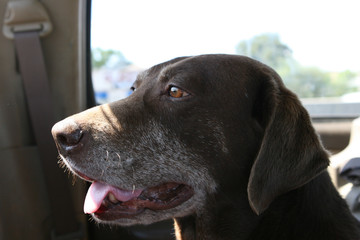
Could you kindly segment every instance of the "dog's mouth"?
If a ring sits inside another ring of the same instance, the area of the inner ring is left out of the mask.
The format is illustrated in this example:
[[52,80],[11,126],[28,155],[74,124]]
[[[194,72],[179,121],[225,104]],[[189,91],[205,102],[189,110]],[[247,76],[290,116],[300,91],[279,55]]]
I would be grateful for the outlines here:
[[101,220],[108,221],[112,221],[123,218],[132,218],[140,214],[147,209],[154,210],[152,211],[164,210],[173,208],[181,204],[189,199],[193,196],[194,192],[190,186],[180,183],[170,182],[140,190],[139,189],[125,190],[99,182],[94,181],[90,187],[86,196],[84,207],[84,212],[90,214],[94,214],[95,217]]

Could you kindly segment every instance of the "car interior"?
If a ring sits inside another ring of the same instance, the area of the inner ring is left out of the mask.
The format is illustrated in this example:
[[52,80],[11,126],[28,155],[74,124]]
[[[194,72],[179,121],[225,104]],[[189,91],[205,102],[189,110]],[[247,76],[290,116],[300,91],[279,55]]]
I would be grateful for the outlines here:
[[[83,203],[88,186],[85,182],[75,178],[58,164],[58,154],[50,132],[53,124],[66,117],[97,105],[127,96],[131,83],[139,72],[170,57],[164,53],[163,59],[154,52],[163,45],[147,45],[150,38],[160,41],[156,31],[147,28],[162,28],[158,18],[161,11],[166,12],[163,17],[170,18],[176,6],[166,3],[162,8],[157,1],[136,1],[128,6],[126,1],[74,0],[1,0],[0,5],[0,23],[2,30],[0,39],[0,239],[8,240],[23,239],[56,239],[60,240],[71,239],[107,240],[118,239],[174,239],[173,222],[166,221],[147,226],[119,227],[99,224],[83,213]],[[308,80],[298,83],[297,87],[310,86],[308,92],[299,89],[300,96],[324,145],[331,155],[331,164],[328,170],[336,187],[347,202],[353,214],[360,220],[360,68],[329,70],[326,74],[329,84],[327,93],[321,93],[322,86],[311,85],[323,72],[308,68],[314,75],[302,73],[291,75],[292,79],[299,77]],[[196,4],[185,1],[180,8],[201,21],[200,16],[216,18],[214,11],[231,8],[226,1]],[[255,47],[255,40],[270,39],[273,43],[279,40],[276,34],[259,35],[251,34],[239,34],[236,50],[230,49],[236,54],[247,54],[252,57],[250,45]],[[210,21],[197,24],[183,20],[181,29],[171,29],[167,27],[158,32],[168,32],[166,41],[176,38],[190,25],[207,30],[216,36],[217,26],[223,31],[231,30]],[[339,4],[339,11],[349,10],[348,25],[354,35],[342,37],[343,41],[334,47],[334,52],[351,44],[347,39],[360,40],[356,26],[360,19],[345,3]],[[175,49],[173,58],[179,55],[210,53],[207,49],[199,50],[191,45],[195,38],[187,36],[188,42],[184,43],[186,49],[196,49],[181,52],[182,47],[173,42],[168,49]],[[283,68],[273,65],[279,73],[285,75],[299,64],[292,58],[285,58],[292,54],[291,45],[279,58],[284,57],[287,65]],[[150,63],[137,64],[126,44],[135,42],[143,45],[134,47],[134,56],[139,55],[155,61]],[[119,15],[126,15],[135,17],[122,21],[113,20],[117,11]],[[113,49],[107,40],[119,38],[119,49]],[[359,44],[353,46],[350,55],[360,56]],[[241,1],[241,7],[252,6],[249,1]],[[214,35],[197,30],[209,39]],[[138,39],[134,32],[142,32],[143,39]],[[359,57],[353,59],[354,65],[359,65]],[[279,8],[280,1],[269,1]],[[193,5],[199,5],[200,10],[192,11]],[[236,12],[240,15],[246,10],[239,8]],[[145,10],[157,14],[142,15]],[[345,26],[334,26],[333,32]],[[324,1],[320,7],[332,4]],[[305,46],[309,36],[303,36]],[[226,50],[214,48],[215,53]],[[351,81],[350,87],[341,85]],[[338,93],[329,91],[342,88]],[[140,19],[140,23],[134,23],[135,18]],[[150,23],[152,15],[156,21]],[[271,49],[277,46],[266,45]],[[290,80],[286,84],[292,87]],[[294,83],[293,92],[297,91]],[[174,20],[161,19],[166,22]],[[290,18],[291,14],[283,14]]]

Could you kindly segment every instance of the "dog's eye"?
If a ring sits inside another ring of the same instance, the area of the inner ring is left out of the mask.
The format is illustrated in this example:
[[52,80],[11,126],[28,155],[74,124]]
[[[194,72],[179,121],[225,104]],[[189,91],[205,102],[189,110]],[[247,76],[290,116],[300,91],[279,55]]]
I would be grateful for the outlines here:
[[179,88],[174,86],[170,86],[169,90],[168,91],[169,96],[175,98],[180,98],[185,97],[189,95],[190,94],[185,91]]

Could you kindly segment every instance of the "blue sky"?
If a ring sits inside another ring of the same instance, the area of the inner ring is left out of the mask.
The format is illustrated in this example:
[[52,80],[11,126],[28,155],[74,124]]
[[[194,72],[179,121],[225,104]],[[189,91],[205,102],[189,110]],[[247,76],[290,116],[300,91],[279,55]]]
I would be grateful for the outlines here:
[[302,64],[308,66],[316,66],[329,71],[340,71],[348,69],[360,72],[360,1],[356,0],[301,0],[253,0],[249,1],[233,0],[184,0],[180,1],[168,0],[93,0],[92,31],[92,47],[120,50],[128,60],[142,67],[149,67],[160,62],[179,56],[203,54],[208,53],[235,53],[236,43],[262,33],[278,33],[282,41],[292,49],[294,57]]

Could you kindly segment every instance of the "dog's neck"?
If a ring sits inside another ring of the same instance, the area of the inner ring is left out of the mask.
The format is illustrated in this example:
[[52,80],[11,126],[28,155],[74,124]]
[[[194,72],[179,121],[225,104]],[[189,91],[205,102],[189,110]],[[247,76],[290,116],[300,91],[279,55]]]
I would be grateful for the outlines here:
[[197,240],[214,239],[214,229],[212,229],[204,223],[204,220],[206,221],[207,220],[194,216],[186,216],[188,217],[181,218],[177,218],[174,220],[174,224],[176,240]]
[[257,225],[260,219],[251,209],[246,193],[247,185],[246,181],[248,178],[247,174],[240,174],[235,177],[239,180],[233,181],[234,177],[231,176],[227,179],[223,177],[221,190],[214,195],[210,196],[207,196],[205,205],[203,209],[199,209],[192,215],[181,218],[175,218],[174,221],[176,240],[202,240],[231,239],[247,239]]
[[176,240],[186,240],[195,239],[196,235],[196,224],[196,220],[194,216],[186,216],[188,217],[180,218],[175,218],[174,221],[174,228],[175,232]]
[[248,199],[237,198],[236,204],[228,198],[226,199],[228,200],[222,199],[214,204],[208,204],[205,210],[193,215],[174,219],[175,234],[177,240],[204,240],[227,239],[246,239],[249,237],[256,226],[260,218],[253,213],[250,207],[246,208],[241,207],[241,210],[238,206],[246,206]]
[[[322,234],[326,233],[327,239],[341,239],[341,232],[357,234],[356,224],[354,219],[346,208],[345,202],[336,200],[336,198],[340,198],[331,184],[328,174],[325,172],[314,180],[299,189],[293,191],[280,197],[272,204],[268,210],[259,216],[255,215],[249,206],[247,208],[246,198],[239,197],[236,201],[224,201],[224,199],[217,200],[216,204],[208,204],[204,212],[208,215],[200,214],[196,214],[189,216],[175,219],[176,240],[188,240],[247,239],[304,239],[295,236],[300,236],[307,232],[306,229],[312,229],[312,239],[322,239]],[[292,232],[291,238],[281,237],[278,233],[285,232],[296,225],[296,231]],[[325,204],[330,201],[335,201],[335,205]],[[312,193],[322,191],[315,197]],[[346,219],[339,223],[338,219]]]
[[202,217],[190,216],[187,217],[174,219],[174,224],[176,240],[205,240],[228,239],[246,239],[252,234],[250,233],[254,230],[250,227],[255,227],[257,224],[245,224],[248,228],[239,229],[236,225],[242,221],[246,221],[248,223],[251,219],[244,220],[240,220],[234,224],[230,219],[224,219],[218,223],[220,226],[206,218],[205,216]]

